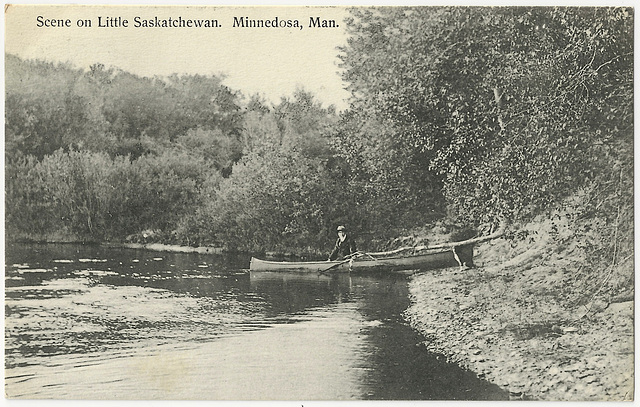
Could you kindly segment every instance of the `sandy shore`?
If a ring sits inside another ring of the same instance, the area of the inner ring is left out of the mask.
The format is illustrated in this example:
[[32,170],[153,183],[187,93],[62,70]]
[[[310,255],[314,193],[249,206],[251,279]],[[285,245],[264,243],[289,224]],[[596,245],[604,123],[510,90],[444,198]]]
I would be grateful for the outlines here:
[[41,236],[30,235],[26,236],[13,237],[9,242],[24,243],[40,243],[63,244],[86,244],[99,245],[114,248],[122,248],[141,249],[153,251],[164,252],[190,253],[213,254],[219,254],[224,252],[224,249],[219,247],[209,247],[205,246],[197,247],[185,246],[172,244],[154,243],[139,243],[117,242],[94,241],[86,242],[74,236],[69,235],[47,236],[45,235]]
[[223,252],[223,248],[209,247],[194,247],[175,245],[156,243],[150,243],[146,244],[140,243],[121,243],[117,244],[102,244],[111,247],[120,247],[136,249],[141,249],[153,251],[166,252],[189,253],[214,254],[219,254]]
[[509,391],[512,399],[523,399],[557,401],[609,401],[634,400],[634,348],[633,301],[594,305],[588,310],[565,310],[552,295],[545,295],[545,287],[552,287],[560,281],[555,275],[567,273],[547,267],[533,266],[530,260],[537,256],[526,256],[526,268],[514,263],[483,266],[482,254],[478,262],[481,266],[469,270],[447,269],[415,275],[410,284],[412,303],[406,314],[413,327],[425,335],[428,349],[442,354],[485,379]]

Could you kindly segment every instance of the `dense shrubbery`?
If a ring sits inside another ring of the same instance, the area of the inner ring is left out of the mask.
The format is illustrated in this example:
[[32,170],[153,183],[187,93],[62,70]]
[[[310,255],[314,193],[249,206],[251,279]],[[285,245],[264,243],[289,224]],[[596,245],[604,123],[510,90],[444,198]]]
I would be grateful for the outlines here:
[[[172,76],[166,79],[140,77],[121,71],[94,65],[86,72],[64,65],[57,65],[36,61],[24,61],[7,54],[6,61],[5,152],[10,159],[18,155],[32,155],[41,158],[61,148],[109,153],[111,157],[130,155],[133,159],[145,154],[158,153],[181,137],[192,139],[216,138],[219,144],[237,144],[242,121],[238,95],[220,83],[220,79],[212,76]],[[185,143],[195,151],[201,147],[194,143]],[[240,152],[236,149],[228,154],[237,159]]]
[[337,119],[335,112],[323,108],[306,92],[298,91],[291,100],[285,99],[272,110],[257,106],[247,114],[242,136],[244,143],[244,156],[233,168],[231,175],[221,183],[215,198],[208,202],[199,214],[204,220],[199,223],[209,225],[209,234],[215,233],[221,241],[234,248],[249,250],[258,250],[266,248],[288,250],[292,248],[313,251],[326,247],[333,240],[335,226],[340,223],[347,223],[357,230],[363,230],[365,212],[359,207],[353,195],[346,166],[336,158],[330,144],[332,128]]
[[204,160],[180,154],[164,154],[157,156],[144,156],[132,161],[129,156],[112,158],[105,153],[96,153],[59,150],[37,162],[33,157],[15,161],[7,167],[7,215],[6,224],[9,235],[46,236],[68,235],[88,240],[119,239],[146,230],[173,230],[183,217],[195,210],[199,203],[199,195],[206,183],[217,182],[218,176],[213,173],[209,179],[202,170]]
[[35,61],[24,61],[9,55],[6,59],[6,208],[6,224],[9,237],[57,238],[61,237],[94,240],[112,239],[121,240],[147,230],[162,231],[161,238],[188,242],[189,231],[184,229],[186,219],[209,198],[225,172],[229,173],[233,163],[239,159],[242,149],[239,133],[241,122],[237,95],[221,84],[219,78],[198,76],[172,76],[165,80],[144,78],[95,65],[87,73],[64,65],[56,65]]
[[[404,169],[403,174],[417,180],[437,177],[444,187],[442,191],[454,215],[473,225],[536,215],[539,211],[551,208],[596,178],[598,173],[615,162],[615,155],[628,154],[632,147],[633,51],[632,18],[627,8],[485,8],[461,7],[409,8],[357,9],[349,27],[351,35],[342,55],[347,79],[355,96],[353,110],[381,120],[393,129],[383,133],[382,141],[392,136],[393,144],[382,142],[378,147],[420,164]],[[367,143],[371,136],[366,132],[351,132],[352,144]],[[378,163],[380,152],[374,148],[367,159]],[[412,195],[418,195],[423,186],[408,184]]]

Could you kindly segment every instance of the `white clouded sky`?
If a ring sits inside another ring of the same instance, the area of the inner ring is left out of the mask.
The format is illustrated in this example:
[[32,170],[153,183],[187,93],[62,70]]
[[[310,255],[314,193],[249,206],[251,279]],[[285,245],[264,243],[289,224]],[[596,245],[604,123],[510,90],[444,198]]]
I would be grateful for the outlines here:
[[[340,78],[336,47],[346,42],[343,19],[348,14],[345,7],[229,7],[105,6],[45,6],[24,5],[9,7],[5,14],[5,51],[24,58],[63,62],[67,61],[82,69],[98,62],[143,76],[168,75],[173,73],[226,74],[225,84],[246,94],[261,93],[269,100],[277,102],[281,96],[290,96],[297,86],[312,91],[324,105],[334,104],[340,109],[345,108],[348,95]],[[134,16],[149,18],[217,19],[222,28],[134,28]],[[233,28],[233,17],[244,17],[255,19],[299,20],[304,29],[274,28]],[[54,28],[38,27],[38,16],[51,19],[71,19],[71,28]],[[97,27],[98,15],[104,21],[106,17],[120,17],[129,21],[129,28]],[[309,29],[309,17],[317,17],[328,20],[335,20],[339,28]],[[92,28],[76,28],[77,19],[88,19],[92,21]]]

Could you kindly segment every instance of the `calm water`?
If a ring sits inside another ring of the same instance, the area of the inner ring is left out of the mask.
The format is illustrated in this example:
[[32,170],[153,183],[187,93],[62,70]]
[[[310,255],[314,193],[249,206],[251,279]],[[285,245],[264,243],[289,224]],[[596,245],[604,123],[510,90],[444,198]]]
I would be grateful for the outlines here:
[[10,397],[30,398],[279,400],[454,399],[504,399],[508,397],[496,387],[426,351],[417,335],[401,317],[408,304],[407,280],[405,275],[304,275],[273,273],[248,273],[248,257],[164,253],[77,245],[13,245],[6,246],[5,303],[5,393]]

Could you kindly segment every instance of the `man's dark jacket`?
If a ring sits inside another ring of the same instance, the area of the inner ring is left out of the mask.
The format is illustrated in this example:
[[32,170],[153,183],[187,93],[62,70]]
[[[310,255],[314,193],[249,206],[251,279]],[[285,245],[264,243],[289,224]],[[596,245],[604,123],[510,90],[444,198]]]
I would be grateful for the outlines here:
[[357,251],[355,242],[348,234],[344,240],[345,241],[341,241],[339,237],[337,240],[335,246],[329,257],[330,260],[342,259],[347,256],[356,252]]

